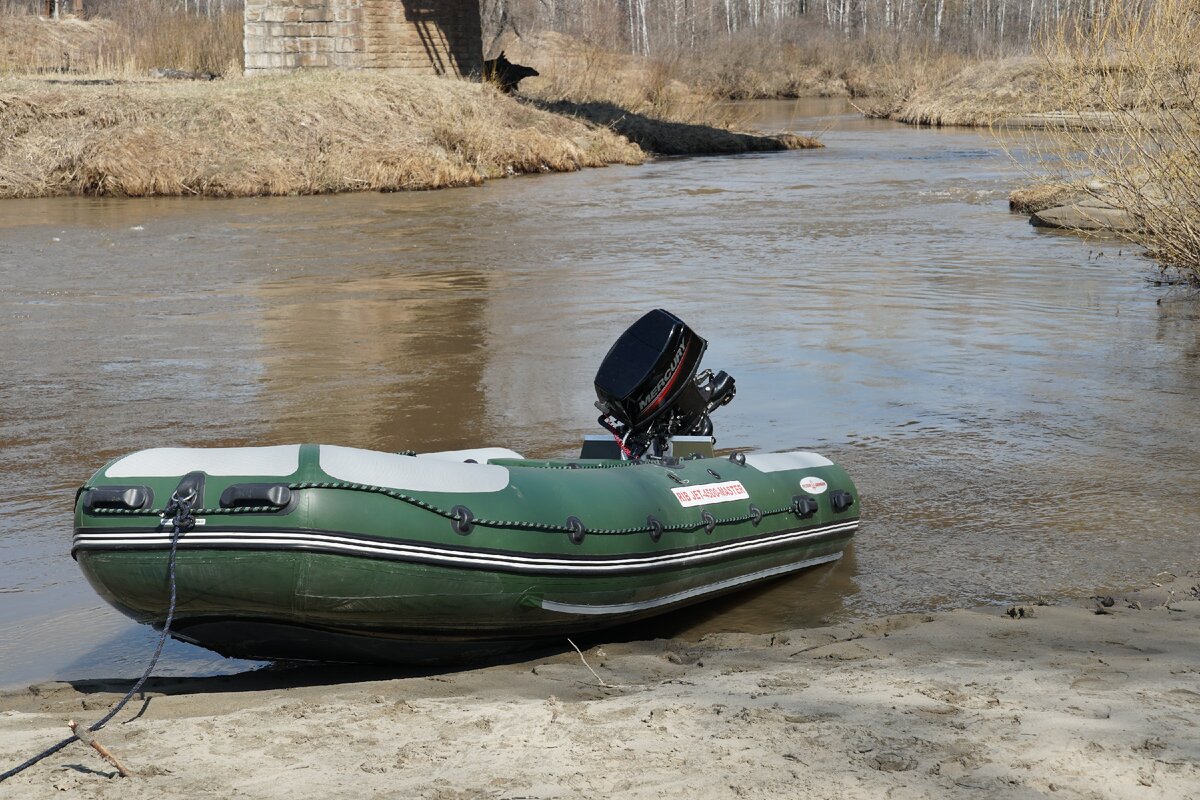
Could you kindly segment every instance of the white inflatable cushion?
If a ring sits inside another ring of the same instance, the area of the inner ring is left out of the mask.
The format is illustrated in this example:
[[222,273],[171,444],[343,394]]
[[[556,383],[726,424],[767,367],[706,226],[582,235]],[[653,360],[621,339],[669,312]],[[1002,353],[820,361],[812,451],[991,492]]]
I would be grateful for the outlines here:
[[787,470],[813,468],[833,465],[832,461],[816,453],[800,451],[779,453],[755,453],[746,455],[746,463],[756,468],[761,472],[774,472]]
[[451,461],[464,462],[470,460],[483,464],[492,459],[523,459],[522,455],[510,449],[497,447],[480,448],[450,451],[444,451],[418,454],[417,458],[424,458]]
[[320,445],[319,461],[321,469],[332,478],[342,481],[380,486],[402,490],[471,493],[500,491],[509,485],[509,470],[503,467],[481,463],[470,464],[459,461],[428,457],[421,458],[331,445]]
[[292,475],[299,467],[299,445],[233,448],[157,448],[141,451],[122,458],[108,467],[105,473],[108,478],[149,477],[168,477],[181,476],[194,471],[202,471],[213,476],[228,476],[237,475],[282,477]]

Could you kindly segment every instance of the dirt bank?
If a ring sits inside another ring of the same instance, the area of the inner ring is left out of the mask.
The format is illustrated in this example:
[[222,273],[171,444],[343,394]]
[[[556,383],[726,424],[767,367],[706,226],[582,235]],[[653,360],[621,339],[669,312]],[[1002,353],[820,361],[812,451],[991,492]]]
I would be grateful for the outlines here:
[[[697,644],[667,641],[597,647],[584,651],[596,677],[573,651],[505,666],[387,680],[365,680],[346,673],[267,673],[236,678],[158,681],[141,716],[129,724],[112,723],[100,736],[139,776],[121,780],[92,752],[77,743],[12,780],[4,788],[22,797],[154,798],[163,796],[516,797],[808,797],[875,798],[1192,797],[1200,779],[1200,591],[1194,576],[1097,601],[1060,605],[893,616],[840,627],[800,630],[772,636],[710,635]],[[6,767],[63,736],[68,718],[97,719],[123,686],[100,682],[42,685],[0,699],[0,765]]]

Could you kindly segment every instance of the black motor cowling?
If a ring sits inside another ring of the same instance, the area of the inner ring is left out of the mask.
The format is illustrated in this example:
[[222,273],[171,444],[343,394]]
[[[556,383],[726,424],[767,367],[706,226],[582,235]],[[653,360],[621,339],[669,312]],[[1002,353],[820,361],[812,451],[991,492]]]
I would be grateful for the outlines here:
[[596,375],[597,408],[601,411],[600,424],[621,440],[626,456],[637,458],[649,450],[652,455],[662,455],[671,436],[679,435],[711,435],[713,430],[710,415],[714,409],[729,402],[735,394],[734,379],[722,370],[714,376],[709,370],[696,374],[708,343],[677,317],[660,308],[644,315],[624,332],[609,350]]

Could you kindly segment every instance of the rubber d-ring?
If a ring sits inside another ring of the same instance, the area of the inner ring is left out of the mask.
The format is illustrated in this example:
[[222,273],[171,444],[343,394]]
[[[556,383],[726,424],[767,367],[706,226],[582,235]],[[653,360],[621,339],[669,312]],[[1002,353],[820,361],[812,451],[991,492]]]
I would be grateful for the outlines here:
[[746,462],[745,454],[741,452],[734,452],[728,457],[731,462],[739,466],[745,466]]
[[706,534],[711,534],[714,532],[716,525],[716,520],[712,513],[707,510],[702,512],[701,517],[705,524],[704,526]]
[[722,477],[716,472],[712,469],[710,467],[707,471],[709,475],[718,480]]
[[816,514],[819,509],[819,505],[816,499],[806,495],[797,495],[792,498],[792,510],[796,515],[802,519],[807,519]]
[[763,512],[756,504],[750,504],[749,509],[750,519],[753,526],[757,527],[761,522],[763,518]]
[[583,543],[586,533],[586,528],[580,519],[574,515],[567,518],[567,527],[570,529],[568,535],[571,542],[577,545]]
[[663,522],[653,515],[649,515],[646,522],[648,527],[651,540],[656,543],[660,540],[663,534]]
[[456,505],[451,510],[451,521],[453,529],[458,533],[462,535],[466,535],[471,533],[474,527],[474,517],[470,509],[463,505]]

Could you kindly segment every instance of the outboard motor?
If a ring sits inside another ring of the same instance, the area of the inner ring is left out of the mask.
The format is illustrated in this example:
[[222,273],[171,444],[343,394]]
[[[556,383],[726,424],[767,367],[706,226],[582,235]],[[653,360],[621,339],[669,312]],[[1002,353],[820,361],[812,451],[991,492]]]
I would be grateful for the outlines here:
[[662,456],[673,436],[711,436],[713,431],[710,415],[715,409],[730,402],[735,394],[735,380],[723,370],[714,375],[709,369],[696,374],[708,343],[677,317],[661,308],[643,315],[618,338],[599,367],[595,380],[600,425],[610,431],[620,444],[623,457],[637,460],[645,454],[656,457]]

